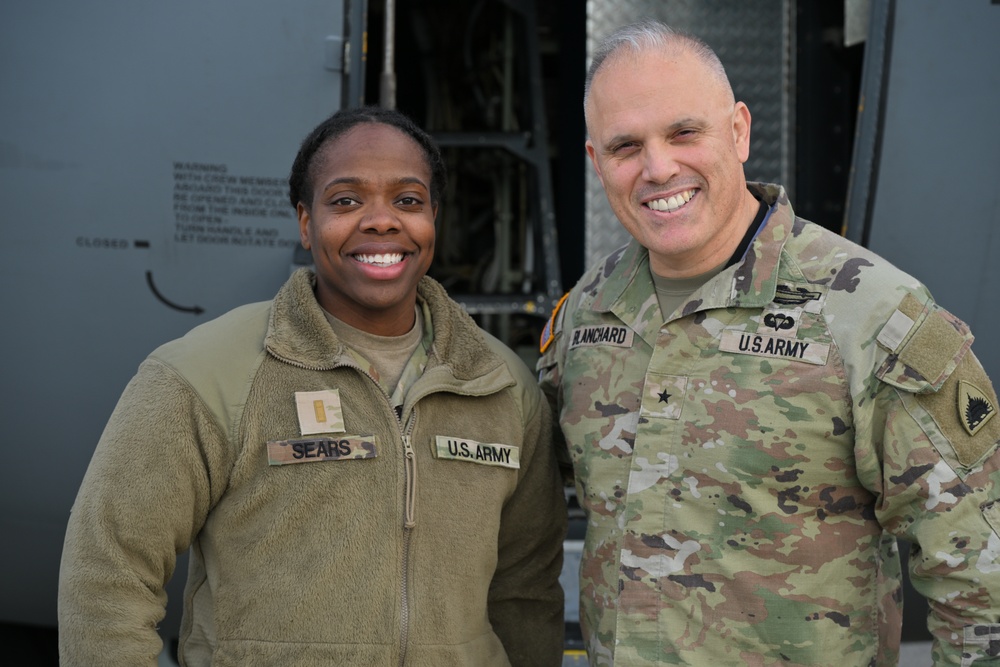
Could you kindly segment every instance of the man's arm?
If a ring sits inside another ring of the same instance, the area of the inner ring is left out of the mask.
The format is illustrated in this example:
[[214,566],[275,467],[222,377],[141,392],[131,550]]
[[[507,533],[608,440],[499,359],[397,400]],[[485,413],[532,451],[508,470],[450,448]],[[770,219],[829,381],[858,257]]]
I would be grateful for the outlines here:
[[[859,448],[859,471],[867,469],[883,492],[877,510],[880,523],[894,534],[913,543],[909,562],[913,586],[928,599],[931,612],[928,625],[934,639],[934,665],[1000,664],[1000,530],[1000,418],[995,417],[998,405],[995,390],[970,348],[972,337],[963,322],[931,303],[926,314],[876,374],[875,392],[870,403],[873,448]],[[877,474],[868,455],[880,458]]]

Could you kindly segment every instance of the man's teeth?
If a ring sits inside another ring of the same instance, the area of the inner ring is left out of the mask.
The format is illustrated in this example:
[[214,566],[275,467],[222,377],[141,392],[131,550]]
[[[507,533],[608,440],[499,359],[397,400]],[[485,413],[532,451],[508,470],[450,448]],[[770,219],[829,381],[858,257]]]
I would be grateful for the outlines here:
[[386,254],[363,255],[359,254],[354,256],[358,261],[366,264],[370,264],[382,266],[387,266],[402,262],[404,255],[401,253],[384,253]]
[[647,206],[654,210],[671,212],[677,210],[691,199],[694,194],[695,190],[689,190],[677,194],[666,199],[658,199],[648,202]]

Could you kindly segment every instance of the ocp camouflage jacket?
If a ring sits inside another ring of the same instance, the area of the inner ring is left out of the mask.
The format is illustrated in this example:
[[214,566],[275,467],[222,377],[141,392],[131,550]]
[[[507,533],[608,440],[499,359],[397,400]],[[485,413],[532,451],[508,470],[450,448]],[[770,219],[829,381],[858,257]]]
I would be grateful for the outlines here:
[[[434,341],[424,373],[411,388],[398,417],[387,396],[338,341],[313,295],[313,275],[300,269],[270,302],[244,306],[151,353],[126,389],[95,452],[70,518],[62,563],[59,608],[62,665],[155,666],[161,643],[155,628],[164,615],[164,586],[172,574],[176,554],[192,547],[180,639],[180,658],[187,667],[377,665],[452,666],[559,665],[563,649],[562,592],[558,581],[566,513],[551,446],[550,412],[530,372],[514,354],[482,332],[438,284],[425,277],[418,290],[433,323]],[[303,424],[329,423],[328,433],[302,435]],[[449,443],[474,455],[447,459]],[[297,395],[306,397],[304,413],[297,411]]]
[[582,623],[592,665],[897,665],[901,615],[901,577],[896,536],[916,543],[910,560],[914,585],[929,598],[936,664],[963,664],[997,655],[1000,637],[1000,457],[996,394],[970,348],[973,338],[965,324],[936,305],[922,285],[870,252],[795,216],[780,186],[750,184],[772,208],[744,258],[707,282],[663,322],[651,278],[647,252],[634,242],[610,255],[581,278],[554,320],[555,337],[539,363],[543,388],[558,405],[558,416],[575,470],[577,491],[588,520],[581,575]]

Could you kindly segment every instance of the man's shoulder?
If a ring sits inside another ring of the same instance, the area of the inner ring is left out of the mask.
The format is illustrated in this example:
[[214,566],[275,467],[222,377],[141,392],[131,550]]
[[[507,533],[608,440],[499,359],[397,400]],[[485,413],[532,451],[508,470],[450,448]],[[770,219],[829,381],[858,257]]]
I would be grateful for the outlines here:
[[569,297],[568,301],[575,305],[579,305],[582,301],[593,300],[602,294],[605,290],[617,288],[617,280],[630,278],[636,264],[642,262],[648,252],[634,241],[630,241],[610,252],[589,266],[569,292]]
[[923,302],[932,302],[932,297],[921,281],[877,254],[819,225],[797,218],[792,233],[782,249],[782,280],[809,285],[824,294],[824,311],[854,322],[863,317],[870,320],[873,326],[880,326],[908,293]]
[[792,262],[804,273],[806,278],[822,283],[841,284],[859,277],[862,272],[867,280],[877,275],[882,282],[886,281],[903,284],[914,284],[917,280],[884,258],[844,237],[817,224],[797,217],[791,235],[783,249],[786,261]]

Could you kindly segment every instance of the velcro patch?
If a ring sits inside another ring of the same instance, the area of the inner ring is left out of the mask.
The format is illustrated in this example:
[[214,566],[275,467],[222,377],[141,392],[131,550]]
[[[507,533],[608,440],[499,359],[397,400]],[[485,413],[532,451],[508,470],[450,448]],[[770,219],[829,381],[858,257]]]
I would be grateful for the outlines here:
[[556,304],[549,318],[540,335],[540,353],[544,353],[555,339],[555,334],[556,330],[555,323],[556,318],[561,308],[569,295],[567,291]]
[[720,350],[733,353],[799,361],[816,365],[825,365],[829,354],[829,344],[825,344],[773,336],[749,333],[741,331],[728,330],[723,332],[720,344]]
[[938,388],[950,374],[971,346],[973,338],[966,324],[950,313],[940,308],[935,308],[917,326],[916,330],[904,344],[898,355],[900,361],[918,374],[933,387]]
[[632,347],[634,332],[628,327],[620,325],[597,325],[580,327],[573,330],[570,342],[569,349],[585,346],[597,346],[604,345],[618,347]]
[[438,435],[435,442],[436,457],[440,459],[458,460],[487,465],[519,469],[519,447],[510,445],[481,443],[468,439]]
[[890,351],[894,353],[909,333],[915,322],[909,316],[897,309],[882,328],[876,340]]
[[345,427],[338,389],[307,392],[295,392],[295,399],[301,435],[309,435],[321,433],[344,433]]
[[998,406],[996,394],[988,377],[972,352],[965,354],[955,370],[937,392],[916,394],[919,403],[933,418],[941,432],[951,444],[959,463],[967,467],[972,466],[1000,442],[1000,419],[992,419]]
[[268,465],[281,465],[311,462],[367,459],[376,458],[377,452],[374,435],[356,436],[309,438],[273,441],[267,441]]

